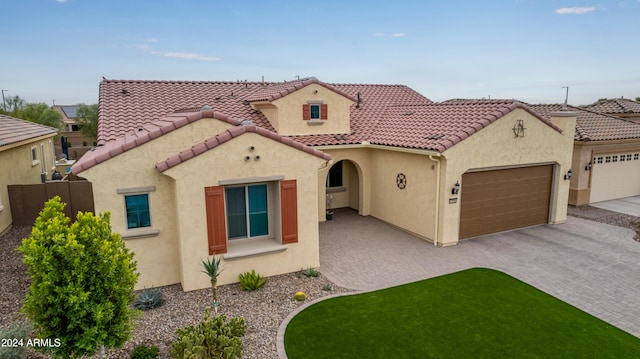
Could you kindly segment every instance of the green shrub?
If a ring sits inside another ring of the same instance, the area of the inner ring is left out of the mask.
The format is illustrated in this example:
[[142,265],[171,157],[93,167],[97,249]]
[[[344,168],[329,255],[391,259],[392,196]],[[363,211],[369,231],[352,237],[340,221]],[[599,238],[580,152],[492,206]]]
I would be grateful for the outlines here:
[[323,290],[330,291],[334,290],[333,289],[333,284],[331,283],[327,283],[323,288]]
[[145,289],[137,295],[134,304],[134,308],[139,309],[144,311],[162,306],[164,302],[164,299],[161,292],[157,289]]
[[310,267],[304,270],[303,269],[303,274],[308,277],[318,277],[320,273],[319,272],[319,271],[314,268]]
[[242,290],[249,291],[253,291],[258,289],[266,285],[267,281],[265,278],[255,272],[255,269],[250,272],[246,272],[239,275],[239,279],[240,285]]
[[157,346],[148,347],[144,345],[137,345],[131,355],[131,359],[150,359],[158,357],[159,353],[159,350]]
[[7,328],[0,330],[0,339],[7,340],[2,342],[2,346],[0,346],[0,358],[7,359],[18,359],[26,357],[27,339],[32,331],[32,326],[30,322],[26,320],[18,322],[15,322]]
[[228,322],[226,316],[221,315],[210,318],[210,308],[206,308],[204,320],[196,325],[184,327],[175,331],[178,339],[170,348],[170,355],[174,358],[178,359],[197,358],[220,358],[229,359],[242,357],[242,338],[246,331],[245,321],[242,317],[236,318],[231,318]]

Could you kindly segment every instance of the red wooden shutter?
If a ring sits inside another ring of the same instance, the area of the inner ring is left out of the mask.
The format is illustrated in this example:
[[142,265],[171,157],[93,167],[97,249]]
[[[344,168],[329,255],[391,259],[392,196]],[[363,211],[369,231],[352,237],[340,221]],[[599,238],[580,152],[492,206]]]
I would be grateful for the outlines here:
[[226,226],[226,219],[224,207],[224,186],[214,186],[212,187],[205,187],[206,213],[207,223],[208,239],[209,255],[227,253]]
[[282,239],[282,244],[297,243],[298,239],[297,203],[297,193],[296,180],[280,181],[281,207]]
[[303,104],[303,120],[310,120],[310,105],[308,104]]
[[320,114],[321,112],[321,118],[322,120],[326,120],[328,117],[328,108],[327,104],[321,104],[321,109]]

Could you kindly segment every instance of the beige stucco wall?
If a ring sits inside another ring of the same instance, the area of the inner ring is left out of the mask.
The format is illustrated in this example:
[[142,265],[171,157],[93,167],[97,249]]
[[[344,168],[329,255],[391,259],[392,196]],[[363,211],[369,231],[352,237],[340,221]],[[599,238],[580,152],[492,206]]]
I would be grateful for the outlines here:
[[[461,180],[462,174],[473,169],[486,169],[533,164],[556,164],[552,192],[552,202],[549,223],[561,223],[565,221],[568,201],[569,181],[563,180],[563,175],[571,168],[575,122],[575,114],[571,117],[553,117],[552,120],[563,129],[563,133],[559,133],[524,110],[518,109],[509,113],[458,144],[443,152],[446,162],[443,169],[444,173],[441,194],[445,200],[441,201],[441,232],[438,239],[439,244],[444,246],[458,243],[460,208],[460,200],[450,205],[448,198],[453,197],[450,191],[456,182]],[[518,119],[524,120],[525,133],[524,137],[516,138],[512,129]],[[459,195],[461,199],[464,195],[464,184]]]
[[[179,252],[176,213],[176,200],[173,180],[161,174],[154,166],[157,162],[177,153],[194,144],[223,131],[232,125],[215,119],[204,118],[144,144],[78,174],[93,183],[95,210],[99,213],[107,211],[111,212],[112,229],[125,237],[125,243],[135,254],[140,275],[136,288],[140,288],[180,283]],[[124,194],[119,194],[118,190],[134,189],[154,185],[156,190],[149,192],[149,202],[151,213],[152,230],[157,230],[158,234],[138,238],[126,239],[127,236],[143,233],[149,231],[145,229],[127,230]]]
[[[180,242],[180,263],[182,270],[181,280],[184,290],[204,289],[210,285],[208,276],[202,272],[201,260],[208,258],[207,230],[204,187],[219,185],[219,181],[242,179],[248,182],[258,177],[281,177],[286,180],[296,179],[297,183],[298,243],[287,244],[284,251],[224,260],[224,270],[218,280],[218,284],[226,284],[236,282],[239,274],[254,269],[263,276],[268,276],[291,272],[305,268],[319,266],[318,216],[318,169],[327,165],[327,161],[253,133],[247,133],[164,172],[164,175],[175,179],[175,192]],[[229,241],[229,255],[235,250],[232,245],[242,240]],[[247,154],[253,158],[248,162],[244,159]],[[250,146],[256,147],[253,152],[248,151]],[[257,154],[261,157],[257,162],[254,158]],[[273,238],[274,242],[279,242],[280,238]]]
[[[280,98],[272,102],[271,105],[263,104],[254,105],[255,108],[261,109],[279,134],[284,135],[327,134],[346,134],[350,133],[350,107],[353,103],[353,101],[318,84],[311,84],[286,96]],[[306,121],[302,119],[302,105],[315,101],[320,101],[324,104],[328,104],[328,120],[316,120],[319,124],[313,125],[311,121]],[[274,112],[273,106],[278,109]]]
[[[344,192],[332,193],[334,196],[332,208],[350,207],[358,210],[358,213],[363,216],[370,215],[371,201],[370,191],[371,181],[371,158],[369,149],[360,145],[352,146],[322,146],[318,148],[331,156],[333,163],[344,160],[345,164],[342,170],[348,172],[346,179],[343,183],[345,190]],[[326,181],[330,167],[328,166],[318,171],[318,191],[319,195],[318,206],[318,221],[326,221]]]
[[[0,234],[9,228],[12,222],[11,211],[7,186],[17,184],[34,184],[41,183],[41,174],[44,170],[47,174],[47,179],[50,181],[55,160],[53,149],[53,136],[43,136],[31,140],[0,147],[0,183],[2,186],[0,189]],[[36,147],[38,160],[35,164],[32,160],[31,148]],[[44,160],[43,157],[42,149],[44,149]]]

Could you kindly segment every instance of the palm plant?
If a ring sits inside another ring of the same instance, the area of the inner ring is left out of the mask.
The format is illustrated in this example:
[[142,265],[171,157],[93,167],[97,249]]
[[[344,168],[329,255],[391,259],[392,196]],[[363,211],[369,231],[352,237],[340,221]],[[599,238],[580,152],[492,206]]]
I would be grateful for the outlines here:
[[214,306],[218,305],[217,304],[217,288],[216,290],[217,282],[217,278],[222,271],[222,267],[221,262],[222,257],[213,257],[213,261],[210,257],[205,262],[203,259],[202,264],[204,268],[202,272],[207,274],[210,278],[210,281],[213,294],[213,298]]

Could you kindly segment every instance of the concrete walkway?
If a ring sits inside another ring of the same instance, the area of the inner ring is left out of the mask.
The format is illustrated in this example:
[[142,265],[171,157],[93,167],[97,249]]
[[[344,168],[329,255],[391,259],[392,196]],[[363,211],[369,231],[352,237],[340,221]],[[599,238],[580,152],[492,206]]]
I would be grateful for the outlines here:
[[607,210],[620,213],[628,214],[634,216],[640,216],[640,196],[635,196],[633,197],[628,197],[619,199],[600,202],[595,203],[591,203],[590,206]]
[[569,216],[566,225],[544,225],[503,233],[478,237],[460,242],[457,246],[440,248],[371,217],[361,217],[352,210],[340,210],[335,213],[334,220],[320,224],[320,260],[322,273],[336,284],[348,288],[363,290],[377,289],[433,277],[474,267],[484,267],[500,270],[639,337],[640,331],[640,243],[633,240],[634,233],[630,230]]

